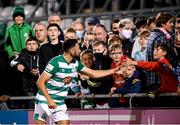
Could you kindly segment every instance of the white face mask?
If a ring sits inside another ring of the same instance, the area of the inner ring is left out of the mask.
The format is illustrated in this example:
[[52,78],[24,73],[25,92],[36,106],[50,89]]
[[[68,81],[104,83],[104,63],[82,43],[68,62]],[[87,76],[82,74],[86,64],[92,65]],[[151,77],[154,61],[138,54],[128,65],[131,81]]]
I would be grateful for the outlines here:
[[121,33],[124,38],[126,39],[130,39],[132,35],[132,31],[130,30],[123,29]]
[[83,37],[83,35],[84,31],[76,31],[77,38],[82,39]]

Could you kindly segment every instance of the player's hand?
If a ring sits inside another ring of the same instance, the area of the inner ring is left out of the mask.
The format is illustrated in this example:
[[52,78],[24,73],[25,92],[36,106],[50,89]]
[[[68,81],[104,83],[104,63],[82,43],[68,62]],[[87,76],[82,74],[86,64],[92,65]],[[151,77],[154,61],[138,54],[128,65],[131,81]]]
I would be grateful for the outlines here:
[[54,109],[58,106],[56,104],[53,100],[49,100],[48,102],[48,106],[50,109]]
[[89,78],[89,76],[81,74],[80,75],[79,73],[80,79],[84,81],[84,80],[88,80]]

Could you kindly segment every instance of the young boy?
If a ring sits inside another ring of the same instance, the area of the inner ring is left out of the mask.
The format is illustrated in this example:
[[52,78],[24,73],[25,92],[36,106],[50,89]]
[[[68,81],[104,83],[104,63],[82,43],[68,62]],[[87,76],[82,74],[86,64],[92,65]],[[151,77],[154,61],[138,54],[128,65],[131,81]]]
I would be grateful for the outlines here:
[[[111,64],[111,68],[118,67],[116,66],[121,66],[123,62],[124,60],[125,62],[126,57],[127,56],[123,54],[123,51],[121,45],[117,44],[114,44],[109,47],[109,52],[111,59],[112,57],[113,62]],[[117,88],[125,86],[124,85],[124,79],[122,74],[116,74],[118,73],[114,74],[113,73],[114,83],[114,87],[118,87]]]
[[[85,80],[83,77],[84,77],[84,75],[80,75],[81,81],[81,86],[80,84],[81,92],[82,93],[86,95],[91,94],[92,94],[93,97],[98,91],[96,90],[98,86],[99,87],[101,84],[101,82],[98,82],[98,79],[95,79],[89,78]],[[81,61],[86,67],[94,69],[95,67],[95,56],[93,54],[92,50],[88,49],[87,49],[83,51],[82,51],[80,55],[80,59]],[[94,103],[93,99],[88,99],[84,98],[82,99],[81,100],[81,108],[86,109],[95,108],[95,101]]]
[[174,75],[171,68],[170,69],[171,65],[169,62],[166,58],[167,52],[167,46],[164,44],[157,44],[154,48],[153,55],[154,59],[158,61],[154,62],[138,61],[133,61],[129,59],[128,58],[126,64],[132,64],[140,68],[142,68],[148,70],[152,70],[156,71],[158,75],[160,78],[160,86],[155,90],[155,94],[165,93],[170,92],[177,92],[178,80]]
[[112,95],[114,93],[119,93],[123,95],[129,93],[140,93],[141,91],[141,81],[139,77],[140,77],[140,75],[138,71],[136,69],[134,65],[126,65],[126,67],[122,67],[120,71],[118,72],[123,75],[125,79],[125,83],[123,87],[120,88],[112,87],[110,92],[109,95]]
[[[89,88],[90,94],[91,92],[92,96],[95,96],[97,94],[108,94],[112,86],[113,82],[113,79],[112,81],[108,77],[104,78],[97,78],[99,79],[90,78],[86,80],[81,80],[81,85],[85,88]],[[96,60],[95,57],[92,51],[87,49],[87,50],[82,51],[81,55],[80,53],[80,58],[83,64],[88,67],[92,69],[98,69],[99,71],[99,66],[96,62],[97,58]],[[94,101],[96,104],[96,108],[108,108],[110,107],[106,104],[108,104],[106,99],[94,99]],[[92,105],[92,100],[91,103]]]
[[139,61],[146,61],[146,57],[147,43],[147,39],[150,34],[151,33],[147,30],[143,30],[145,31],[141,31],[138,35],[139,39],[139,43],[141,47],[141,49],[134,54],[134,60]]
[[[35,37],[31,37],[26,40],[26,48],[22,50],[18,57],[11,61],[11,65],[12,67],[16,67],[18,71],[22,73],[22,79],[23,89],[23,93],[27,96],[32,96],[36,94],[37,92],[36,80],[38,79],[39,73],[39,64],[38,66],[39,61],[38,48],[38,43]],[[28,107],[31,108],[33,108],[33,105],[32,105]]]
[[40,56],[39,60],[40,58],[39,62],[39,66],[40,74],[42,73],[45,68],[47,64],[50,60],[51,59],[56,56],[63,53],[62,48],[62,42],[60,42],[59,37],[60,33],[61,34],[59,25],[58,25],[54,23],[50,24],[49,24],[47,28],[48,38],[49,42],[48,40],[48,43],[42,45],[39,50],[39,58]]

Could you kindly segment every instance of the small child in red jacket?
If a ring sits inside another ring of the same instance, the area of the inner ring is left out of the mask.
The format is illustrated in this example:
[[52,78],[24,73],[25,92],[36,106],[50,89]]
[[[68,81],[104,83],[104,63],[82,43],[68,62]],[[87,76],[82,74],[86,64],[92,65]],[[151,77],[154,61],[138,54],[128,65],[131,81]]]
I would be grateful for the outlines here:
[[154,49],[153,54],[155,60],[157,60],[156,62],[138,61],[134,61],[130,59],[127,59],[126,62],[128,64],[132,64],[140,68],[142,68],[148,70],[152,70],[156,71],[158,75],[160,78],[160,83],[159,87],[155,92],[155,94],[158,94],[172,92],[177,92],[178,82],[178,80],[176,76],[174,75],[171,67],[172,67],[168,60],[166,58],[167,53],[167,48],[165,44],[157,44]]
[[[111,64],[111,69],[118,66],[121,66],[124,61],[125,61],[126,57],[127,56],[123,54],[122,46],[118,44],[112,44],[111,46],[110,44],[109,51],[110,57],[112,58],[113,62]],[[114,74],[113,75],[114,83],[114,87],[119,88],[123,87],[125,83],[125,79],[123,75],[122,74],[118,74],[116,73]]]

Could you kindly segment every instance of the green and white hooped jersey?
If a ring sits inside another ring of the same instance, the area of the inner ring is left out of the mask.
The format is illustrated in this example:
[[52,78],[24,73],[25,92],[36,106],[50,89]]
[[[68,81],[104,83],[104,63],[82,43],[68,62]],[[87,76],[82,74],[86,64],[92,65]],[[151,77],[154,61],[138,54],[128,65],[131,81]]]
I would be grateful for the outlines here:
[[[45,72],[51,75],[52,75],[51,79],[46,82],[46,85],[45,85],[48,92],[51,97],[56,103],[58,105],[62,105],[64,104],[64,100],[67,96],[69,89],[74,87],[77,86],[78,78],[78,72],[82,71],[84,67],[84,66],[81,62],[76,60],[75,62],[68,64],[62,55],[59,55],[50,60],[48,64],[45,69]],[[46,99],[43,95],[41,91],[39,90],[36,96],[36,101],[38,101],[38,103],[47,103],[47,101]],[[69,76],[73,78],[70,83],[65,85],[63,82],[63,80],[65,77],[69,77]]]

